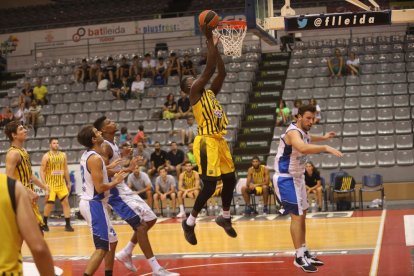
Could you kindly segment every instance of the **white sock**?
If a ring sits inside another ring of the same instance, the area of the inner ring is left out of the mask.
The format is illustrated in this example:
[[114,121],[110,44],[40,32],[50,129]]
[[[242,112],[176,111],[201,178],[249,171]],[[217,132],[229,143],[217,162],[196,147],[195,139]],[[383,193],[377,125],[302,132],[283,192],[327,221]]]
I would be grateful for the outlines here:
[[302,243],[302,247],[304,251],[304,252],[309,251],[308,248],[307,249],[305,242],[303,245]]
[[179,209],[180,207],[180,212],[183,213],[185,213],[184,205],[182,204],[180,204]]
[[230,211],[231,210],[225,211],[223,209],[222,217],[223,215],[223,219],[224,218],[228,219],[231,218]]
[[126,253],[130,255],[132,254],[134,247],[135,249],[136,244],[135,244],[130,241],[128,243],[123,250]]
[[194,217],[191,213],[190,215],[187,219],[186,222],[188,226],[194,226],[196,221],[196,217]]
[[305,248],[301,247],[297,249],[296,250],[296,257],[304,257],[304,249]]
[[158,262],[156,258],[154,257],[147,259],[148,262],[151,267],[153,272],[157,272],[161,267]]

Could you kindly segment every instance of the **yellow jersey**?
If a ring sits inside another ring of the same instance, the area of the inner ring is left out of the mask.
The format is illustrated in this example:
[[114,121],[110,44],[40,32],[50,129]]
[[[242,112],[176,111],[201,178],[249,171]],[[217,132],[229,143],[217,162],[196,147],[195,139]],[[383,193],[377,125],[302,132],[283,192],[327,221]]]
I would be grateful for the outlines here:
[[198,135],[219,135],[224,136],[226,133],[226,128],[228,124],[228,120],[224,111],[220,103],[216,98],[214,92],[210,90],[205,90],[202,95],[200,99],[192,107],[194,116],[196,121],[198,125]]
[[0,174],[0,236],[3,240],[1,244],[0,257],[0,275],[10,276],[13,275],[23,275],[22,266],[22,256],[20,251],[21,243],[21,238],[17,223],[16,216],[15,180],[7,177],[5,174]]
[[64,153],[59,151],[56,153],[50,151],[46,154],[48,154],[48,161],[46,167],[45,178],[46,182],[49,186],[49,187],[55,191],[62,189],[66,186],[65,175],[64,176],[66,159]]
[[191,176],[188,176],[187,172],[184,172],[183,179],[183,183],[184,189],[190,189],[195,188],[195,184],[196,180],[195,175],[196,172],[195,171],[191,171]]
[[33,191],[34,191],[33,185],[31,181],[32,171],[32,169],[29,155],[25,149],[23,148],[19,148],[15,146],[11,146],[8,150],[8,152],[12,150],[16,150],[19,152],[21,159],[20,163],[17,165],[14,173],[14,177],[15,179],[20,181],[25,187]]
[[259,168],[259,170],[256,170],[253,166],[251,167],[253,172],[252,173],[252,179],[254,184],[263,183],[264,183],[265,179],[265,167],[264,165],[260,165]]

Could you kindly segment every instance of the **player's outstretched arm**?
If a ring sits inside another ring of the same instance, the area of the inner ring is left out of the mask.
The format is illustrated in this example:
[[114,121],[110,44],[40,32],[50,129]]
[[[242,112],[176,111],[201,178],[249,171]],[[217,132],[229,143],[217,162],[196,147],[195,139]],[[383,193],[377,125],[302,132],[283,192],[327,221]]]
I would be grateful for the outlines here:
[[53,262],[50,251],[40,231],[32,210],[28,195],[26,190],[20,182],[16,181],[15,191],[16,201],[16,213],[17,223],[22,237],[26,242],[33,256],[36,265],[40,275],[52,276],[56,275],[54,273]]
[[221,56],[219,52],[217,58],[217,65],[218,73],[216,77],[214,79],[211,85],[210,90],[212,90],[215,95],[217,95],[221,90],[224,80],[226,76],[225,66]]
[[311,135],[311,142],[325,141],[326,140],[336,137],[336,133],[332,131],[333,132],[329,132],[322,136],[317,136]]
[[218,41],[218,37],[213,36],[212,29],[207,27],[206,24],[205,31],[207,42],[207,59],[206,66],[200,77],[195,80],[191,87],[190,94],[190,102],[196,102],[200,98],[203,92],[206,85],[214,73],[216,68],[217,60],[219,55],[217,47],[216,48]]
[[327,152],[339,157],[342,157],[342,153],[339,151],[327,145],[320,145],[308,144],[304,143],[299,132],[297,131],[289,131],[286,136],[285,141],[289,144],[290,144],[296,149],[300,152],[304,154],[317,154],[323,152]]

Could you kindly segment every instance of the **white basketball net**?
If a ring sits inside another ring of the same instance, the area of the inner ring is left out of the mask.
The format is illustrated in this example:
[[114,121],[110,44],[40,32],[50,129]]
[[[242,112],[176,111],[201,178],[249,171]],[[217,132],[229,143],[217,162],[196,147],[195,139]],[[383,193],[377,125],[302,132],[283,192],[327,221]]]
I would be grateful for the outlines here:
[[228,56],[240,57],[242,53],[242,47],[244,38],[246,34],[247,26],[240,24],[229,24],[222,22],[220,26],[212,31],[214,35],[218,36],[223,46],[224,54]]

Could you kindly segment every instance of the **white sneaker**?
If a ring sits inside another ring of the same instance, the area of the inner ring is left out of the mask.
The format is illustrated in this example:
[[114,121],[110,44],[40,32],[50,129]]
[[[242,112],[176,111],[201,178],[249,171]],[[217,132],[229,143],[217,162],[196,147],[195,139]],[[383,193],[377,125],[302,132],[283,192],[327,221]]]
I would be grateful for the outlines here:
[[132,256],[131,254],[127,254],[122,251],[119,252],[115,254],[115,258],[119,261],[123,263],[128,270],[135,272],[137,271],[137,269],[134,265],[132,261]]
[[162,267],[156,272],[153,272],[152,275],[155,276],[177,276],[181,275],[179,273],[171,272]]
[[185,212],[181,212],[175,217],[180,218],[186,218],[187,217]]

